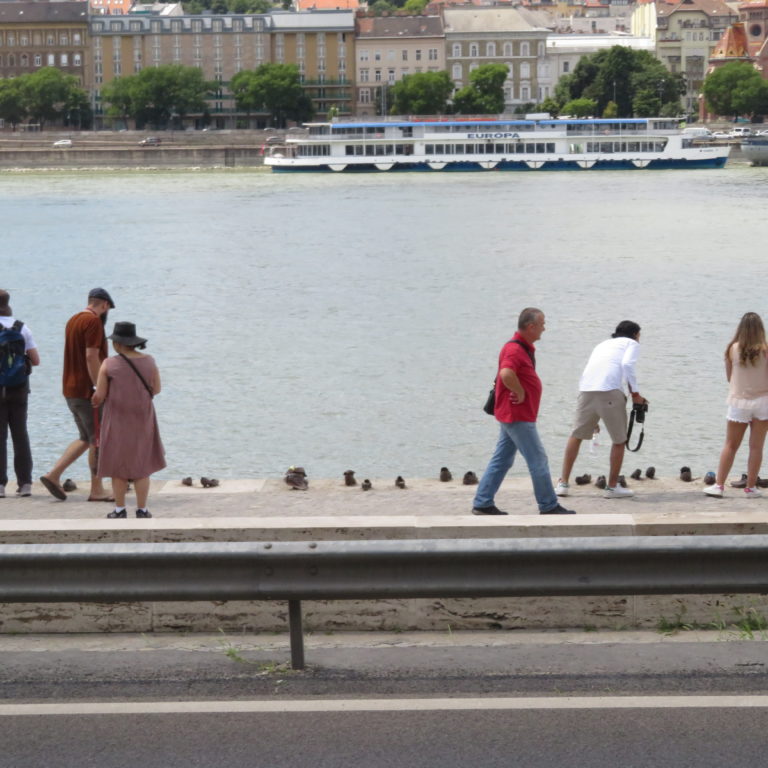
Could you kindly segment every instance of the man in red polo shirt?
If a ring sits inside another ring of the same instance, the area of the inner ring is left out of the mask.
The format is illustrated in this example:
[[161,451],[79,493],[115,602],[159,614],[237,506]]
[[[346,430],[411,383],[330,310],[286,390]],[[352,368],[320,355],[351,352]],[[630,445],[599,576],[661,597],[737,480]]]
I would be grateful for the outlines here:
[[473,503],[473,515],[503,515],[508,514],[495,506],[495,495],[513,463],[518,450],[526,460],[540,514],[575,514],[559,504],[551,478],[547,456],[538,434],[536,422],[543,387],[535,369],[535,342],[539,340],[545,329],[545,315],[540,309],[526,307],[518,318],[518,330],[510,341],[500,351],[498,372],[495,388],[495,415],[500,425],[500,434],[496,448],[479,485]]

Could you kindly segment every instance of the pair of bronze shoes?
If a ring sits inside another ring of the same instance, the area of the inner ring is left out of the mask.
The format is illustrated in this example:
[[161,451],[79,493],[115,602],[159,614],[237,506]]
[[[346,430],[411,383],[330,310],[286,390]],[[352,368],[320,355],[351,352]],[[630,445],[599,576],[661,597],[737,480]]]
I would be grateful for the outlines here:
[[[747,488],[747,474],[744,472],[739,480],[731,481],[730,486],[736,488]],[[762,479],[758,476],[756,483],[757,486],[761,488],[768,488],[768,479]]]

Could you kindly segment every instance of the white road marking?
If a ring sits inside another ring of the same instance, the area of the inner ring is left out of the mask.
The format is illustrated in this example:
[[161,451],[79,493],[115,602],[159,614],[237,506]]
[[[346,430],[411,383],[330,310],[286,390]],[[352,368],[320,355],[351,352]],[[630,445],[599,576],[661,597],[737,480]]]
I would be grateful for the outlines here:
[[278,713],[363,712],[513,710],[676,709],[718,708],[768,708],[768,695],[727,696],[642,696],[592,697],[450,698],[275,700],[213,701],[105,702],[73,702],[30,704],[0,704],[0,717],[16,716],[189,714],[202,713]]

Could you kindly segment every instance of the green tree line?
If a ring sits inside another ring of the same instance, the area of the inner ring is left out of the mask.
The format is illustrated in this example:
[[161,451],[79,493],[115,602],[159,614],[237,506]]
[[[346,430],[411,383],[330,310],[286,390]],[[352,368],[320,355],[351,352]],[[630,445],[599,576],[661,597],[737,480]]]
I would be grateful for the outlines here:
[[0,117],[14,128],[18,125],[27,121],[44,126],[54,123],[60,123],[78,128],[90,126],[92,118],[88,95],[79,85],[76,77],[64,74],[54,67],[44,67],[35,72],[0,80]]

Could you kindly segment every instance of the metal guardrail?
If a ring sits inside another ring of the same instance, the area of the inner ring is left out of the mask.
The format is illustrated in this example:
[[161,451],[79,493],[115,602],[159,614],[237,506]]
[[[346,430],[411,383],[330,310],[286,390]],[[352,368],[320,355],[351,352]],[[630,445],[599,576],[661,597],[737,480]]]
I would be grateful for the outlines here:
[[664,594],[755,593],[768,592],[768,535],[725,535],[721,536],[660,536],[524,539],[499,539],[150,544],[64,544],[0,545],[0,602],[107,602],[225,600],[288,600],[292,667],[304,668],[301,601],[391,598]]

